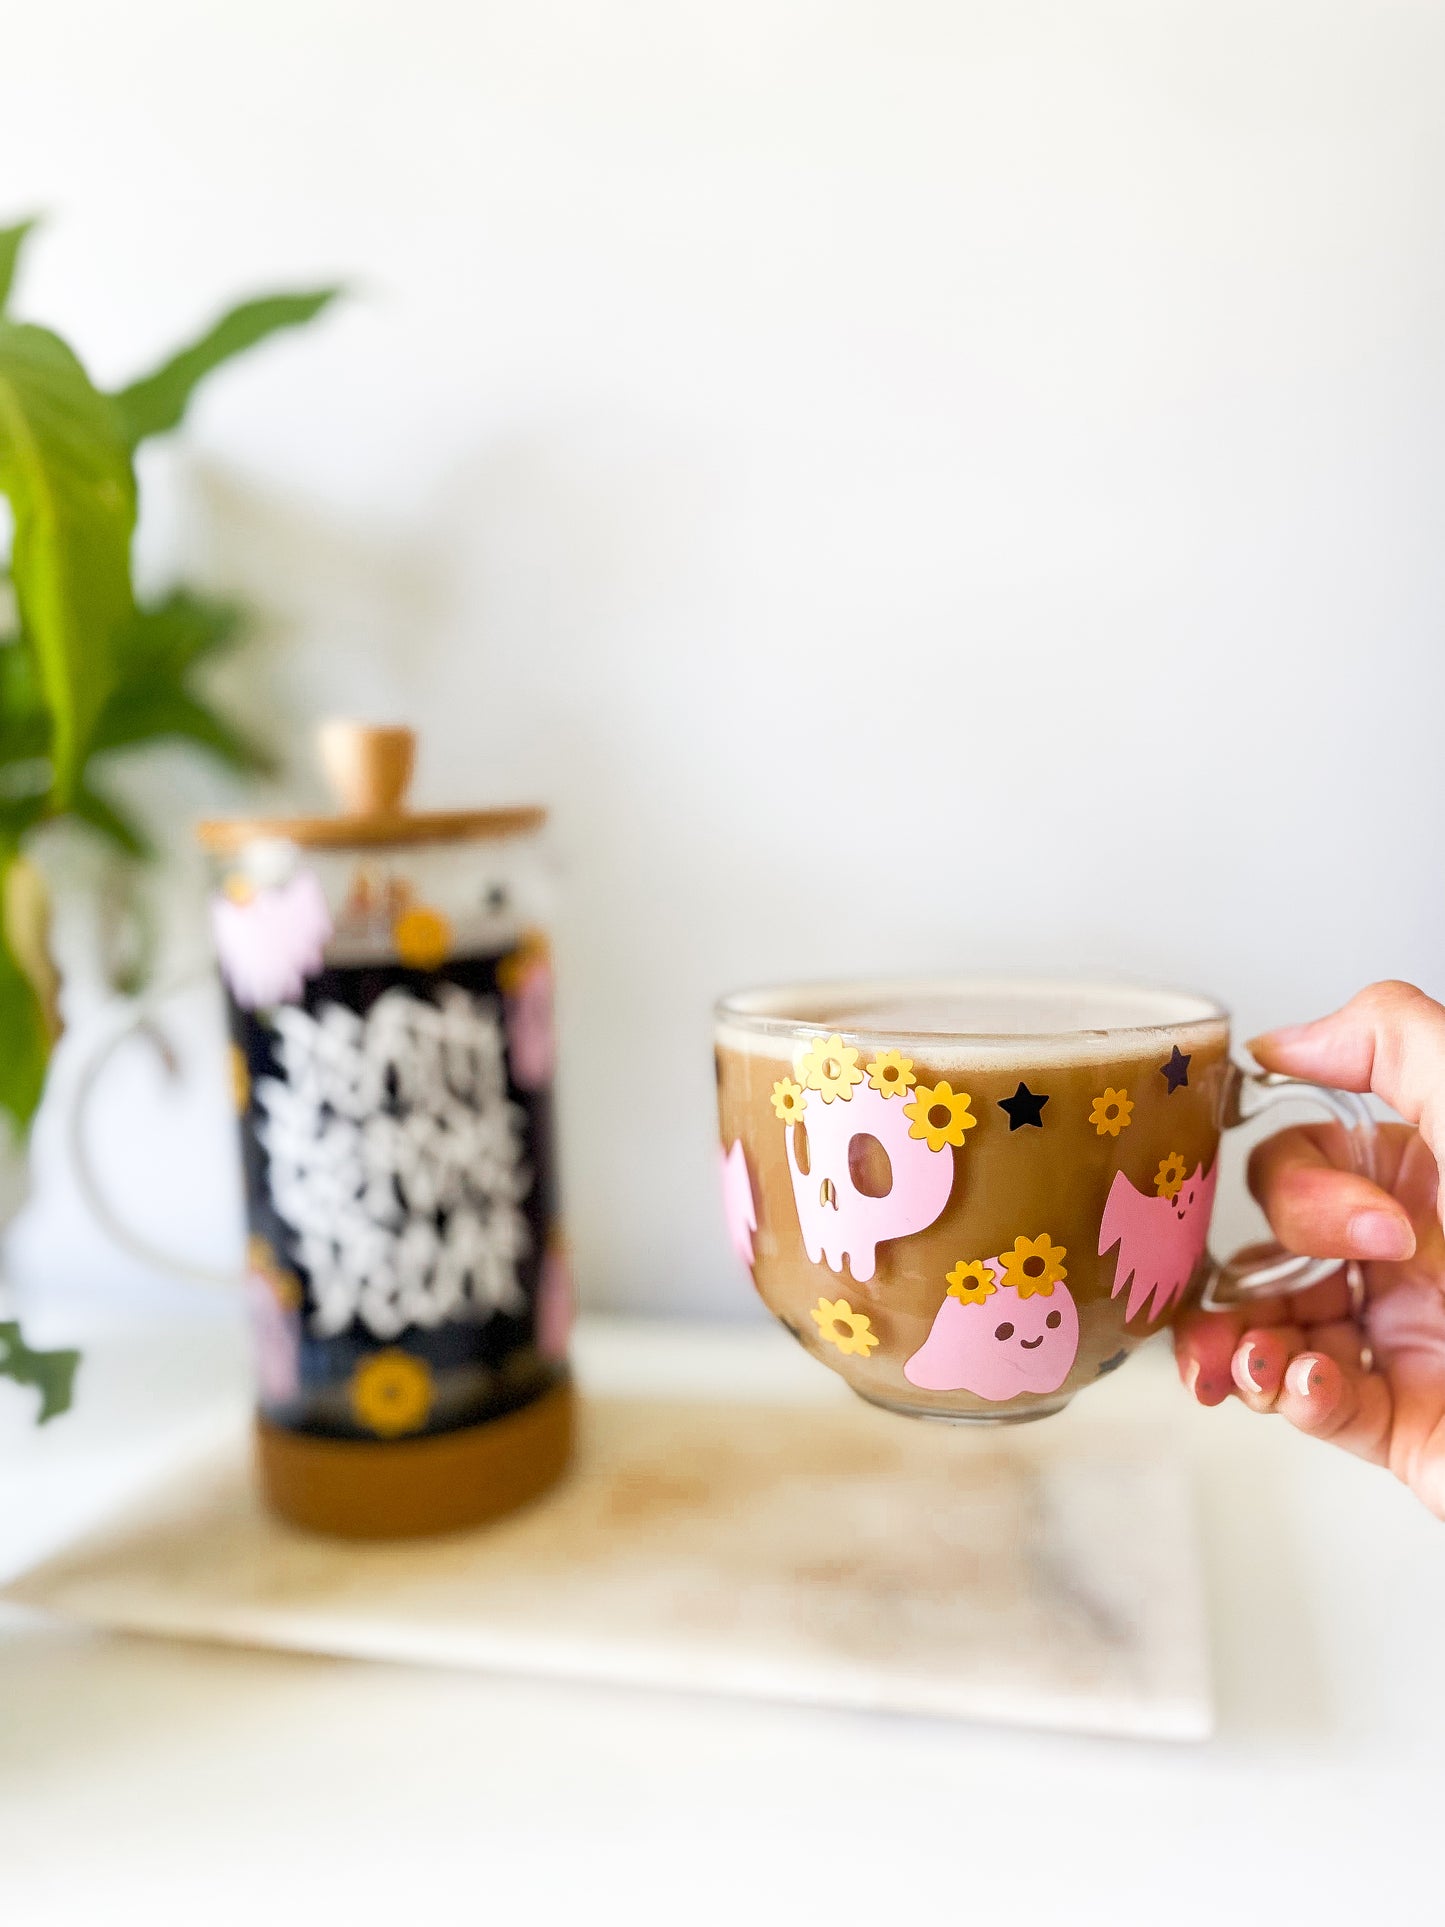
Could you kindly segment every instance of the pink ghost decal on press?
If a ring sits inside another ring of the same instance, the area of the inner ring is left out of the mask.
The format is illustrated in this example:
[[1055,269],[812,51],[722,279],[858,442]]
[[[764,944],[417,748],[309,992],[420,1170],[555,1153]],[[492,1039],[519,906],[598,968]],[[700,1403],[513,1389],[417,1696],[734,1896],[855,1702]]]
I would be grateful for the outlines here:
[[565,1359],[573,1320],[575,1299],[567,1249],[559,1240],[548,1245],[541,1269],[536,1308],[536,1343],[540,1357],[555,1362]]
[[554,1074],[555,1052],[552,969],[545,955],[524,958],[515,969],[505,974],[504,997],[509,1056],[514,1083],[524,1091],[540,1090],[550,1083]]
[[[877,1244],[925,1230],[940,1216],[950,1197],[955,1165],[949,1148],[932,1151],[925,1140],[911,1136],[906,1106],[866,1086],[855,1091],[848,1102],[810,1104],[803,1124],[787,1126],[786,1141],[798,1217],[808,1258],[841,1274],[846,1259],[855,1282],[866,1283],[875,1275]],[[868,1195],[853,1182],[849,1147],[859,1137],[875,1137],[887,1154],[891,1182],[884,1196]],[[808,1168],[800,1168],[796,1145],[799,1128],[806,1131]]]
[[1199,1164],[1173,1197],[1147,1195],[1138,1191],[1122,1171],[1115,1174],[1101,1222],[1098,1254],[1102,1256],[1117,1243],[1119,1248],[1112,1296],[1116,1297],[1133,1280],[1126,1309],[1129,1322],[1153,1300],[1148,1314],[1151,1322],[1159,1317],[1183,1294],[1205,1250],[1217,1178],[1217,1161],[1207,1175]]
[[332,935],[332,921],[322,886],[313,872],[302,868],[278,885],[252,890],[242,895],[220,894],[212,904],[213,931],[220,970],[237,1004],[246,1010],[299,1000],[307,979],[323,968],[325,947]]
[[1005,1402],[1021,1394],[1046,1395],[1061,1388],[1076,1358],[1079,1340],[1078,1310],[1066,1283],[1058,1278],[1047,1290],[1025,1286],[1023,1294],[1007,1282],[999,1259],[985,1260],[997,1284],[985,1297],[964,1302],[952,1294],[945,1296],[924,1345],[903,1364],[904,1377],[913,1385],[932,1391],[964,1391],[993,1402]]
[[743,1265],[751,1270],[754,1261],[753,1234],[757,1228],[755,1202],[744,1150],[740,1140],[735,1140],[729,1152],[719,1151],[724,1215],[731,1243]]

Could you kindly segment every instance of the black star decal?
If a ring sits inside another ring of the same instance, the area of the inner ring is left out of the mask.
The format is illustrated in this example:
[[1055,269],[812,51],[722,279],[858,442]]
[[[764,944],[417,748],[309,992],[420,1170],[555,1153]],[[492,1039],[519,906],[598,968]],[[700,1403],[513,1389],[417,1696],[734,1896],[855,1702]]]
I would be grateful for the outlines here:
[[1190,1055],[1182,1054],[1176,1044],[1172,1051],[1170,1060],[1159,1068],[1161,1073],[1165,1078],[1171,1095],[1181,1086],[1188,1086],[1188,1068],[1191,1060]]
[[1024,1083],[1020,1082],[1013,1096],[998,1101],[999,1107],[1009,1115],[1011,1133],[1023,1126],[1042,1127],[1042,1108],[1049,1101],[1048,1094],[1033,1094]]

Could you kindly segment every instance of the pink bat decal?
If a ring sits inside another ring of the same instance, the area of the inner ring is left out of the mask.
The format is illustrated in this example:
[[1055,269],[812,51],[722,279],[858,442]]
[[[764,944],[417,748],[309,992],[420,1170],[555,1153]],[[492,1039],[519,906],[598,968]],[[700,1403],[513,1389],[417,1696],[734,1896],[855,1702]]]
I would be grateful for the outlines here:
[[1116,1172],[1102,1218],[1099,1241],[1100,1257],[1117,1243],[1119,1250],[1112,1296],[1116,1297],[1132,1281],[1126,1315],[1130,1322],[1153,1299],[1148,1318],[1157,1320],[1185,1290],[1205,1250],[1216,1185],[1217,1161],[1207,1175],[1199,1164],[1173,1199],[1146,1195],[1137,1190],[1122,1171]]
[[740,1140],[735,1140],[729,1152],[719,1151],[724,1214],[731,1243],[741,1262],[751,1271],[754,1259],[752,1235],[757,1229],[755,1202],[744,1150]]
[[1066,1284],[1059,1279],[1048,1294],[1035,1290],[1022,1299],[1015,1288],[1003,1282],[1003,1270],[995,1258],[989,1261],[999,1288],[980,1303],[963,1303],[953,1295],[945,1296],[924,1344],[903,1366],[905,1379],[923,1389],[941,1391],[963,1390],[995,1403],[1024,1394],[1049,1394],[1059,1389],[1073,1365],[1079,1344],[1078,1310]]
[[[808,1168],[800,1168],[797,1153],[798,1126],[787,1126],[787,1149],[797,1212],[808,1258],[815,1264],[825,1260],[832,1271],[841,1273],[846,1259],[856,1282],[867,1283],[875,1273],[877,1244],[925,1229],[939,1217],[948,1202],[954,1180],[954,1160],[948,1147],[932,1152],[925,1141],[912,1137],[905,1105],[863,1085],[845,1102],[809,1101],[801,1127],[807,1132]],[[888,1156],[890,1187],[881,1198],[864,1192],[853,1181],[850,1162],[851,1141],[858,1136],[876,1137]]]

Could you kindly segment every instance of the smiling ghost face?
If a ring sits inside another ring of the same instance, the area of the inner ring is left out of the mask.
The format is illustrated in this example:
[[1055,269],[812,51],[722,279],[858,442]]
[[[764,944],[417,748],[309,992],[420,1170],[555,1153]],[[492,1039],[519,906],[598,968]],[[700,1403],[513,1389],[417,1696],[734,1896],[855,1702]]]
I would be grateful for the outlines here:
[[945,1297],[924,1345],[904,1364],[904,1375],[914,1386],[935,1391],[965,1391],[992,1402],[1003,1402],[1023,1394],[1049,1394],[1060,1389],[1076,1358],[1079,1339],[1078,1312],[1068,1286],[1059,1280],[1047,1294],[1036,1289],[1023,1298],[1013,1286],[1002,1284],[981,1303],[964,1304],[952,1295]]

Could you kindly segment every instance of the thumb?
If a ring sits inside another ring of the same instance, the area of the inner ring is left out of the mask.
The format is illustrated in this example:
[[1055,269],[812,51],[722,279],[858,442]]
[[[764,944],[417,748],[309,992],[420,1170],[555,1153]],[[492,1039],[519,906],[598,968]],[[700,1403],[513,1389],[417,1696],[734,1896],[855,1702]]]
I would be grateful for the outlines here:
[[1251,1041],[1249,1048],[1264,1068],[1362,1093],[1371,1092],[1384,1100],[1406,1121],[1416,1126],[1438,1162],[1445,1169],[1445,1007],[1411,984],[1391,980],[1366,987],[1337,1012],[1309,1024],[1276,1030]]

